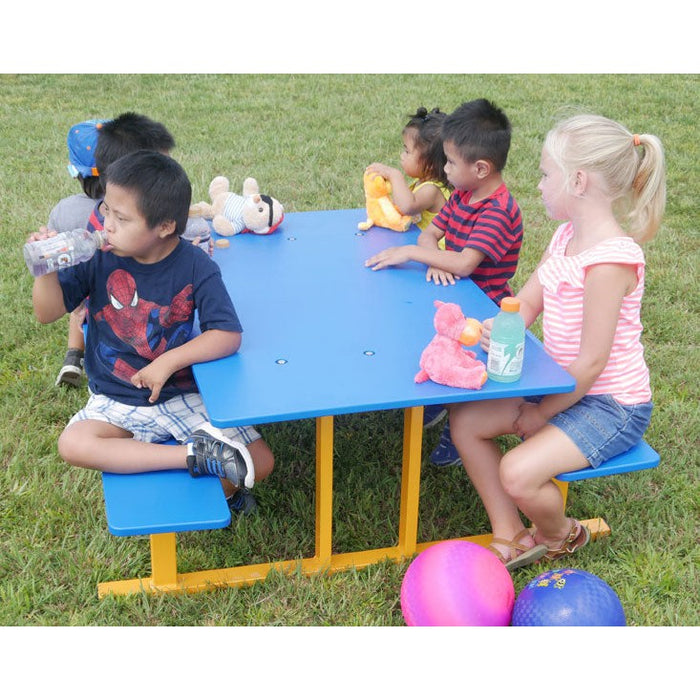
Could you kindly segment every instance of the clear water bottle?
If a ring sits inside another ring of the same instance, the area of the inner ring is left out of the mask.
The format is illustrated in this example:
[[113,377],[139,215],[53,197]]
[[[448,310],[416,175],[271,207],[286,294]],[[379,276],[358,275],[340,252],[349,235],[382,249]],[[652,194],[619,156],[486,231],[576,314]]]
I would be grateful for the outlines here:
[[525,323],[519,312],[520,306],[519,300],[514,297],[506,297],[501,302],[501,310],[494,319],[490,337],[490,342],[487,361],[487,370],[488,378],[500,382],[514,382],[520,378],[523,364],[525,337]]
[[185,231],[181,234],[181,238],[186,241],[192,242],[199,236],[198,246],[209,254],[209,245],[211,237],[211,230],[208,222],[203,217],[190,217],[188,219]]
[[107,238],[103,231],[89,232],[84,229],[77,229],[67,232],[63,232],[51,237],[26,243],[24,247],[24,258],[30,272],[36,277],[41,276],[65,268],[70,267],[90,259],[98,249],[107,242]]

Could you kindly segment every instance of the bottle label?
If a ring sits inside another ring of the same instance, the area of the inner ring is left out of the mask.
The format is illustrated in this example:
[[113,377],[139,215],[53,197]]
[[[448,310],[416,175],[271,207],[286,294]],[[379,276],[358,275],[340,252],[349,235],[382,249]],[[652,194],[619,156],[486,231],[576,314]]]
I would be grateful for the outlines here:
[[62,237],[56,236],[56,237],[45,239],[42,248],[40,257],[46,265],[49,272],[65,268],[74,265],[74,249],[73,245]]
[[490,342],[487,363],[487,371],[489,375],[495,375],[500,377],[518,379],[522,371],[524,351],[524,342],[514,343],[504,343],[496,341],[492,338]]

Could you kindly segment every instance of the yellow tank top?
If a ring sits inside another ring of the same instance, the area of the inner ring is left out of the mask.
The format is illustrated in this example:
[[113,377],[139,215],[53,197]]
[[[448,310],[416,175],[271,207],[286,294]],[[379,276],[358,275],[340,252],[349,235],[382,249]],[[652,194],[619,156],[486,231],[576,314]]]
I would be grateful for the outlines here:
[[[442,183],[438,181],[422,181],[416,180],[408,186],[412,192],[415,192],[422,187],[429,184],[436,186],[441,192],[447,201],[451,194],[450,189]],[[437,214],[437,212],[432,212],[428,210],[423,210],[420,215],[416,215],[415,222],[422,232],[429,225]],[[438,244],[441,249],[445,249],[444,236]]]

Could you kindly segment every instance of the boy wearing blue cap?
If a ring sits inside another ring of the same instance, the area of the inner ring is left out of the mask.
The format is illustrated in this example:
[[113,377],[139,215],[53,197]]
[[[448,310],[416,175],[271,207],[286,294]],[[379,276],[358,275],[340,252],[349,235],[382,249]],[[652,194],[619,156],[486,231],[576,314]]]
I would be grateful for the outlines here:
[[95,151],[99,132],[106,120],[92,119],[70,126],[67,137],[67,144],[69,156],[68,170],[71,176],[79,181],[83,191],[60,200],[50,212],[47,229],[58,231],[68,231],[85,226],[95,205],[104,195],[95,161]]
[[[99,209],[104,196],[103,183],[99,175],[109,165],[123,155],[140,149],[153,150],[167,154],[175,145],[174,137],[164,125],[143,115],[128,112],[108,120],[88,120],[72,126],[68,133],[69,171],[72,176],[78,178],[83,186],[84,196],[77,195],[62,200],[53,211],[48,226],[49,231],[69,231],[79,227],[95,230],[94,218],[100,216]],[[72,311],[70,316],[67,351],[55,385],[80,386],[83,376],[84,341],[83,336],[84,306]]]
[[[79,181],[83,191],[60,200],[53,208],[50,213],[47,226],[48,230],[62,232],[85,227],[95,206],[105,196],[95,161],[95,157],[98,135],[106,120],[91,119],[72,125],[67,133],[67,143],[69,158],[68,171],[72,177]],[[85,313],[76,312],[76,317],[72,322],[69,331],[68,347],[63,363],[56,380],[56,385],[64,384],[76,386],[80,384],[83,373],[82,321]]]

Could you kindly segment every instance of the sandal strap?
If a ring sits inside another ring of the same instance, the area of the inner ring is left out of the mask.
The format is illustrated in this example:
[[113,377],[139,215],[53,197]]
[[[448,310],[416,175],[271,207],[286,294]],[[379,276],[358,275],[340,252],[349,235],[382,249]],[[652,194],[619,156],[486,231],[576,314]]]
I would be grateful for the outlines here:
[[[532,548],[527,546],[520,541],[522,538],[531,534],[529,530],[525,528],[516,534],[512,540],[508,540],[501,538],[492,536],[491,543],[486,547],[491,551],[505,564],[519,557],[525,553],[531,551]],[[491,545],[498,544],[508,548],[507,559],[499,550]]]
[[[586,527],[575,519],[570,518],[571,526],[568,534],[559,547],[553,548],[549,548],[545,556],[551,560],[557,559],[568,554],[572,554],[581,547],[588,543],[590,535]],[[583,533],[583,541],[579,541],[582,535]]]
[[524,537],[530,534],[529,530],[523,529],[514,536],[512,540],[506,540],[502,538],[492,537],[491,542],[505,546],[509,548],[509,553],[512,558],[527,551],[531,548],[519,541]]
[[[490,544],[485,547],[498,558],[502,564],[506,565],[508,561],[502,553],[496,548]],[[492,538],[492,542],[495,542],[499,544],[508,544],[506,540],[502,540],[499,538]]]

